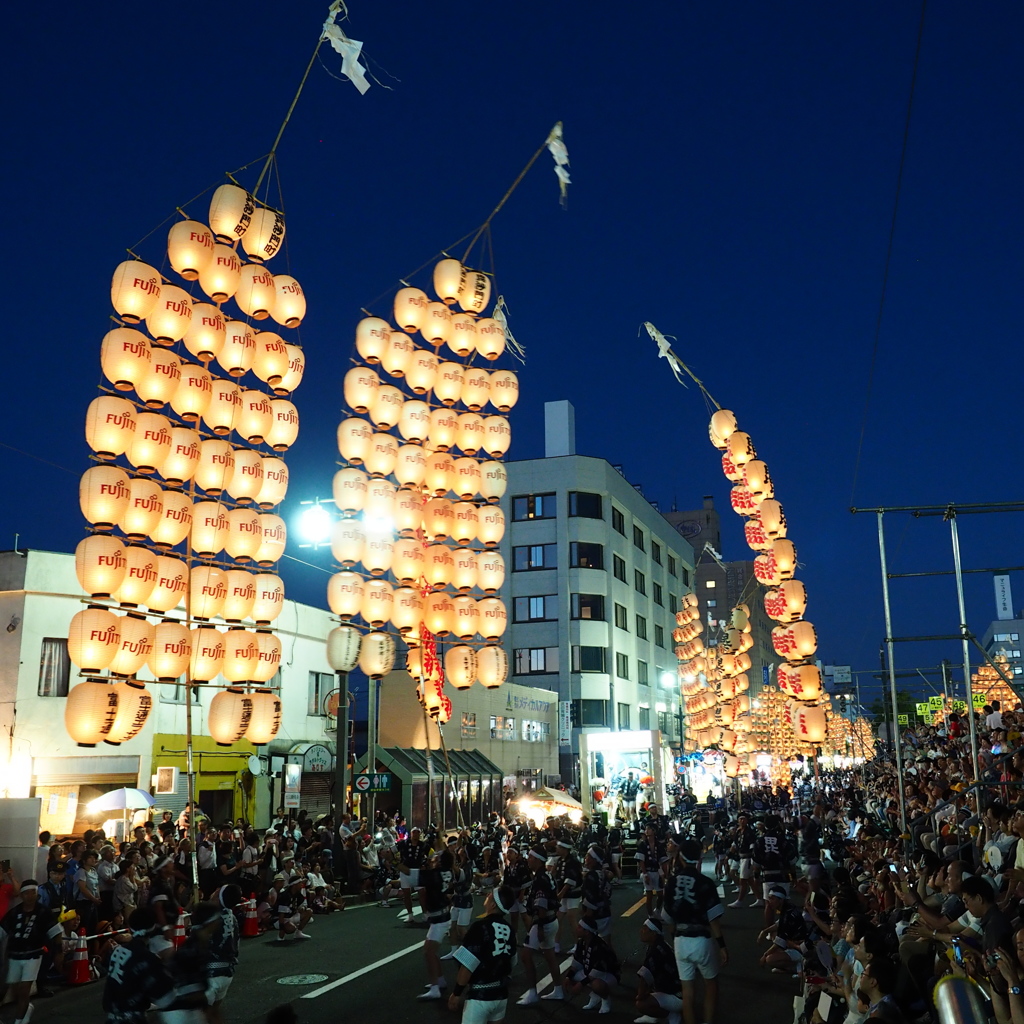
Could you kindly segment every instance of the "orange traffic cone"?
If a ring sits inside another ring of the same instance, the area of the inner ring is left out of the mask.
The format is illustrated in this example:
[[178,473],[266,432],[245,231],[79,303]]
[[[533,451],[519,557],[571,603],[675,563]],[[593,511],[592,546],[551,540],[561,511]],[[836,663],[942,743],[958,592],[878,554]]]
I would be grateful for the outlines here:
[[73,985],[83,984],[91,981],[88,959],[86,935],[85,930],[81,929],[76,937],[73,951],[68,966],[68,984]]
[[251,899],[247,901],[241,936],[242,938],[255,937],[259,935],[257,912],[255,899]]
[[175,949],[181,946],[185,941],[186,936],[183,921],[183,913],[178,918],[172,929],[171,941]]

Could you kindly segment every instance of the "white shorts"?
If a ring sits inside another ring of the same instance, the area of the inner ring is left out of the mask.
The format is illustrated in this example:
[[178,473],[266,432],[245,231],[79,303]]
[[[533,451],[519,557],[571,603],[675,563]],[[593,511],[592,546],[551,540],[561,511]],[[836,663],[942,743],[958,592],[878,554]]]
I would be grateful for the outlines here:
[[581,897],[566,897],[561,900],[559,910],[564,913],[568,911],[580,909],[581,903]]
[[462,929],[469,926],[472,921],[474,907],[461,907],[459,908],[452,908],[451,912],[452,918],[451,922]]
[[517,899],[509,909],[509,914],[517,913],[521,913],[525,912],[526,908],[523,903],[518,900]]
[[739,866],[739,876],[741,879],[748,880],[753,878],[752,860],[748,857],[744,857],[740,859]]
[[776,887],[780,887],[784,888],[788,897],[790,890],[790,883],[786,882],[772,881],[774,882],[763,882],[763,894],[762,898],[766,900],[769,898],[769,889]]
[[678,973],[681,981],[693,981],[698,973],[705,979],[709,980],[718,976],[720,965],[715,942],[711,937],[677,936],[674,940],[674,950]]
[[534,924],[531,928],[525,943],[527,947],[537,950],[554,949],[558,930],[558,923],[556,921],[545,924]]
[[645,892],[656,892],[661,890],[662,886],[660,873],[653,871],[645,871],[642,875]]
[[411,868],[409,869],[400,870],[399,880],[401,889],[408,889],[417,888],[419,884],[419,868]]
[[612,864],[616,866],[621,862],[622,853],[617,852],[613,852],[611,855]]
[[682,1008],[682,999],[677,995],[658,991],[650,993],[661,1008],[669,1012],[679,1012]]
[[587,981],[600,980],[610,986],[617,985],[619,979],[612,973],[599,970],[592,970],[585,976]]
[[463,1006],[462,1019],[462,1024],[490,1024],[501,1020],[506,1016],[507,999],[503,998],[495,1000],[466,999]]
[[449,935],[451,924],[451,920],[446,921],[430,923],[428,927],[426,941],[440,942]]
[[208,1003],[212,1006],[221,1001],[225,998],[233,980],[233,976],[215,976],[207,978],[207,986],[206,993]]
[[6,984],[15,984],[34,981],[37,977],[41,964],[41,957],[30,959],[21,959],[9,958],[6,979]]

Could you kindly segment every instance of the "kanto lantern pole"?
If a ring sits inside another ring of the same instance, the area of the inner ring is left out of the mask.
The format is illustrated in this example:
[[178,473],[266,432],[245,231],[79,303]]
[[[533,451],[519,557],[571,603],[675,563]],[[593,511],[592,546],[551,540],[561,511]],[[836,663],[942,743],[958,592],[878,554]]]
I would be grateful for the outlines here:
[[[970,666],[970,651],[971,635],[967,625],[960,550],[956,512],[951,509],[948,515],[950,525],[958,603],[959,616],[963,653],[964,682],[974,776],[976,782],[980,780],[979,770],[977,736],[973,700],[973,690]],[[975,797],[979,814],[981,810],[981,801],[980,790],[975,789]]]
[[894,643],[892,629],[886,553],[883,522],[884,512],[877,511],[878,537],[881,568],[885,630],[885,641],[887,649],[888,670],[892,711],[892,730],[891,734],[894,747],[898,782],[898,791],[901,826],[901,833],[906,833],[907,823],[904,765],[898,725],[898,702],[894,661]]

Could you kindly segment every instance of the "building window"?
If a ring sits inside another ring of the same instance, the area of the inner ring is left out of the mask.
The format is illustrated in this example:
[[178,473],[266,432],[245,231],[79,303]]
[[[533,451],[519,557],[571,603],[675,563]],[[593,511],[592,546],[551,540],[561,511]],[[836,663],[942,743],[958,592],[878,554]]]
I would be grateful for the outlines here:
[[602,727],[606,726],[605,711],[605,701],[597,699],[584,699],[572,701],[571,714],[573,723],[578,727]]
[[321,716],[325,715],[324,706],[324,700],[334,687],[336,682],[335,676],[331,673],[326,673],[310,671],[308,675],[309,682],[307,716]]
[[514,718],[503,716],[490,716],[490,738],[495,740],[508,741],[516,739],[516,722]]
[[626,536],[623,513],[613,505],[611,514],[612,518],[612,526],[614,530],[623,536]]
[[664,606],[663,595],[663,589],[660,583],[652,582],[652,589],[654,603],[660,606]]
[[550,731],[548,723],[531,720],[523,720],[522,725],[522,740],[525,742],[548,742]]
[[650,707],[640,706],[638,710],[638,728],[641,730],[646,730],[650,729]]
[[644,551],[646,550],[645,543],[645,537],[643,532],[639,527],[634,524],[633,529],[633,543],[639,550]]
[[618,726],[619,730],[628,730],[631,728],[630,723],[630,704],[626,703],[618,703],[617,707],[618,715]]
[[512,505],[513,521],[523,521],[535,519],[548,519],[556,517],[556,497],[554,493],[517,496],[512,498]]
[[656,646],[663,648],[665,647],[665,635],[663,626],[655,624],[654,629],[654,642]]
[[598,519],[603,519],[602,498],[600,494],[585,492],[569,492],[569,516],[574,517],[580,517]]
[[676,558],[671,555],[667,555],[668,565],[668,571],[670,575],[674,577],[678,575],[678,563]]
[[553,568],[557,567],[557,544],[542,544],[538,545],[513,546],[513,571],[526,571],[540,569]]
[[571,597],[573,619],[588,619],[600,621],[605,621],[605,614],[604,597],[600,595],[573,593]]
[[519,675],[558,673],[558,647],[541,647],[539,648],[520,648],[514,650],[514,674]]
[[629,680],[629,660],[627,654],[620,652],[616,652],[616,677]]
[[690,583],[690,575],[689,570],[684,567],[681,570],[681,580],[684,587],[689,587]]
[[636,634],[638,639],[647,640],[648,638],[647,625],[647,619],[643,616],[636,614]]
[[67,697],[69,690],[71,665],[66,638],[44,638],[41,645],[40,664],[37,693],[41,697]]
[[626,564],[624,559],[617,555],[613,555],[613,573],[615,578],[625,583],[626,581]]
[[573,645],[571,649],[571,671],[582,673],[594,672],[603,674],[606,670],[606,649],[602,647],[579,645]]
[[638,659],[637,666],[637,682],[641,685],[649,685],[649,667],[647,662]]
[[1008,657],[1017,659],[1021,657],[1021,651],[1016,649],[1015,649],[1008,652],[1004,652]]
[[717,608],[717,599],[707,599],[705,602],[707,608]]
[[604,569],[603,555],[603,545],[594,543],[580,542],[570,542],[570,566],[576,568]]
[[461,715],[461,738],[468,739],[475,739],[477,736],[477,729],[476,714],[472,712],[463,712]]
[[513,622],[549,621],[557,619],[557,597],[553,595],[534,596],[518,597],[514,599],[513,610]]
[[669,592],[668,607],[670,611],[674,611],[680,608],[678,596]]
[[662,559],[662,549],[660,544],[652,539],[651,544],[651,555],[652,559],[656,564],[661,565],[663,564]]
[[705,589],[715,589],[717,585],[717,581],[713,579],[709,579],[705,581]]
[[634,570],[634,586],[636,591],[645,596],[647,592],[646,585],[646,576],[639,570]]
[[628,615],[626,607],[620,604],[616,603],[614,607],[615,627],[628,631]]

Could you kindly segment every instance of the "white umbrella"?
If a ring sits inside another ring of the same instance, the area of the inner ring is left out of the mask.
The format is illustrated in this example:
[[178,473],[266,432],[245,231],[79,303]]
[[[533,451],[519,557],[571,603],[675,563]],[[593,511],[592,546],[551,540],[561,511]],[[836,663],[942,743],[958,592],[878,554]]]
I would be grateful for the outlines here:
[[154,806],[155,798],[148,793],[136,788],[123,788],[102,795],[89,803],[88,807],[90,812],[118,810],[134,810]]

